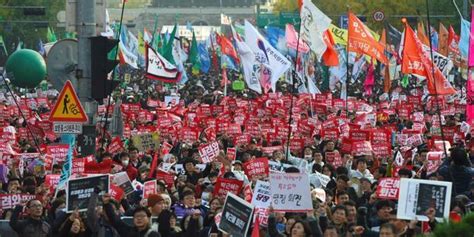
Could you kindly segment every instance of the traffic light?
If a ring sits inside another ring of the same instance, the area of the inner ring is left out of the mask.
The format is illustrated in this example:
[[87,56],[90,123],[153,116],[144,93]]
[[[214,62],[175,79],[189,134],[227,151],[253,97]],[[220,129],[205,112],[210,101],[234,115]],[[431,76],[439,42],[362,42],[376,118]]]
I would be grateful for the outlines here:
[[108,60],[108,53],[116,47],[119,41],[101,36],[95,37],[90,37],[91,47],[91,85],[92,90],[91,93],[93,98],[98,101],[101,101],[109,95],[116,87],[119,83],[118,81],[108,80],[108,75],[115,67],[119,62],[116,60]]

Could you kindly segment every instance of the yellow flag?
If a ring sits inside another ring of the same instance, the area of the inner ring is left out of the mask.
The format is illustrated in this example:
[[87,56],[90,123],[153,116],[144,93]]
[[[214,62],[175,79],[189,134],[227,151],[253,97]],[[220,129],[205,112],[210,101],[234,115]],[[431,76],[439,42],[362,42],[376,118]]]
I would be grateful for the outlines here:
[[138,48],[139,54],[144,55],[145,55],[145,44],[142,32],[138,32]]
[[[333,24],[332,23],[329,27],[329,30],[336,44],[345,45],[347,45],[348,30],[340,28],[336,26]],[[369,30],[376,41],[379,41],[380,37],[380,35],[370,29]]]

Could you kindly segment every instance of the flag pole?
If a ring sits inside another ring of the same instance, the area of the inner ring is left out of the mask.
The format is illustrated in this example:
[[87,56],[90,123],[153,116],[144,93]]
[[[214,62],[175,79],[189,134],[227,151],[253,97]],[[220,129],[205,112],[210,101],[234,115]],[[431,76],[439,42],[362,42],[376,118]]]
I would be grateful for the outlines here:
[[[431,60],[431,70],[432,76],[434,80],[433,81],[435,91],[435,95],[438,118],[440,122],[441,137],[443,142],[443,148],[445,157],[447,157],[447,150],[446,146],[444,142],[444,138],[443,125],[441,121],[441,113],[440,108],[436,83],[435,74],[435,69],[433,51],[431,35],[431,28],[430,31],[428,35],[429,39],[430,54]],[[431,26],[430,21],[430,19],[429,0],[426,0],[426,4],[427,18],[428,27]]]
[[[292,73],[291,85],[291,89],[290,93],[291,97],[290,112],[288,124],[288,132],[286,148],[286,158],[288,161],[290,154],[290,142],[292,130],[291,125],[293,117],[294,97],[295,89],[296,69],[297,71],[299,52],[300,42],[300,38],[303,21],[303,17],[302,19],[300,15],[299,32],[298,31],[297,42],[296,52],[295,61],[295,67]],[[301,15],[301,10],[300,8],[300,13]]]
[[[107,129],[108,121],[108,115],[110,110],[110,106],[111,100],[112,95],[109,95],[107,101],[106,112],[104,117],[105,119],[105,123],[102,130],[101,137],[101,147],[103,150],[105,141],[104,137]],[[122,30],[124,12],[126,3],[128,1],[123,1],[122,4],[121,14],[120,19],[119,30],[118,28],[117,38],[119,41],[120,43],[121,28]],[[119,45],[117,45],[116,47],[114,59],[115,61],[117,57],[119,49]],[[115,68],[112,72],[112,79],[113,81],[116,72]],[[106,87],[104,87],[104,92],[106,91]]]
[[[351,75],[349,71],[349,36],[347,40],[346,57],[346,71],[345,90],[345,100],[346,118],[350,117],[349,116],[348,113],[348,87],[350,83],[349,81],[351,77]],[[346,5],[348,12],[348,18],[349,18],[350,6],[348,5]],[[342,92],[342,84],[341,86],[341,94]],[[348,25],[349,23],[349,19],[348,20]]]

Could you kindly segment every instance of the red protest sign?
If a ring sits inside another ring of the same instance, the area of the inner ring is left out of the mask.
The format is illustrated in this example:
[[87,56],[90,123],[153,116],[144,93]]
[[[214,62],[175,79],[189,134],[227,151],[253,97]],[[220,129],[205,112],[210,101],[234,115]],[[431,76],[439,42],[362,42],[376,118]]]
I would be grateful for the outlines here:
[[145,182],[143,188],[143,198],[146,199],[152,194],[156,194],[157,192],[157,185],[156,180],[152,180]]
[[431,175],[433,173],[437,171],[442,162],[441,160],[443,155],[443,152],[428,152],[427,157],[428,163],[427,161],[426,168],[427,175]]
[[213,194],[214,197],[225,197],[229,192],[238,195],[243,185],[243,181],[238,180],[234,179],[227,179],[219,177],[217,179]]
[[124,194],[124,191],[118,186],[112,183],[110,183],[110,194],[113,199],[119,201],[123,198]]
[[46,148],[46,153],[51,156],[53,160],[57,163],[60,162],[64,162],[66,158],[69,149],[69,145],[67,144],[56,144],[54,145],[48,145]]
[[269,173],[269,168],[268,159],[266,158],[258,158],[249,161],[245,163],[244,164],[243,166],[245,174],[251,179],[260,177],[262,176],[267,177]]
[[74,158],[72,162],[72,169],[71,173],[74,174],[82,174],[84,173],[85,165],[85,159],[87,158]]
[[379,144],[374,144],[373,143],[372,148],[374,155],[374,157],[379,159],[388,157],[392,157],[392,151],[390,143],[384,143],[386,144],[377,143]]
[[108,152],[112,153],[113,154],[117,153],[121,150],[123,149],[123,143],[120,137],[118,136],[116,137],[114,137],[112,141],[108,146],[107,148]]
[[158,180],[163,180],[165,183],[167,187],[172,187],[174,184],[174,180],[175,176],[174,175],[164,171],[160,170],[158,170],[156,174],[157,181]]
[[399,195],[400,178],[382,178],[379,182],[376,190],[376,194],[377,198],[382,199],[388,199],[397,200]]
[[372,149],[371,145],[369,141],[354,141],[352,144],[352,149],[353,155],[357,156],[364,155],[371,155],[372,153]]
[[390,143],[391,139],[391,132],[385,129],[376,129],[371,132],[371,143],[374,144],[383,144]]
[[211,162],[218,156],[219,152],[219,145],[217,141],[216,141],[209,144],[203,145],[198,148],[201,160],[204,163],[209,163]]
[[[326,140],[332,140],[334,141],[338,139],[339,135],[339,129],[335,128],[331,129],[322,129],[321,132],[321,137]],[[324,125],[323,126],[324,128]]]
[[341,156],[339,152],[325,152],[325,156],[326,162],[332,165],[336,168],[342,166],[343,164]]
[[52,187],[54,188],[58,184],[60,179],[60,175],[58,174],[48,174],[47,176],[46,174],[45,180],[44,182],[47,187]]

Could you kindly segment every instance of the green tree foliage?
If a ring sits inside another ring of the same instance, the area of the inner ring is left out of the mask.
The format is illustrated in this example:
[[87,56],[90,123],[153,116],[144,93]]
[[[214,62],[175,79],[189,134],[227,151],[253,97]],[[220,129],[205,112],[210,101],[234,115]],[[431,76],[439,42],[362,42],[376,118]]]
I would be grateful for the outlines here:
[[[0,33],[3,37],[10,53],[14,51],[15,47],[19,40],[23,41],[26,48],[37,49],[39,39],[46,43],[47,29],[48,25],[36,23],[35,22],[43,21],[48,22],[49,26],[54,29],[58,37],[64,35],[64,28],[58,28],[57,25],[58,22],[57,17],[57,13],[62,10],[65,10],[65,0],[0,0],[0,21]],[[21,6],[32,6],[45,7],[45,15],[41,16],[25,16],[23,13],[23,9],[19,8],[12,8],[15,7],[19,7]],[[19,22],[17,21],[32,21],[30,22]]]
[[[314,4],[327,15],[337,24],[339,16],[346,14],[348,9],[359,16],[365,16],[367,19],[367,25],[374,30],[381,30],[383,27],[383,23],[374,21],[373,14],[376,11],[383,11],[388,22],[400,29],[402,28],[401,20],[402,16],[410,15],[414,17],[422,20],[426,23],[426,0],[365,0],[313,0]],[[459,15],[454,7],[452,1],[440,0],[429,0],[430,7],[431,25],[437,28],[440,22],[446,25],[453,25],[454,29],[459,29],[460,20]],[[296,0],[277,0],[273,6],[274,12],[287,11],[297,11],[298,4]],[[457,0],[458,6],[463,7],[462,0]]]

